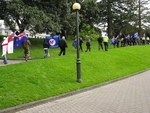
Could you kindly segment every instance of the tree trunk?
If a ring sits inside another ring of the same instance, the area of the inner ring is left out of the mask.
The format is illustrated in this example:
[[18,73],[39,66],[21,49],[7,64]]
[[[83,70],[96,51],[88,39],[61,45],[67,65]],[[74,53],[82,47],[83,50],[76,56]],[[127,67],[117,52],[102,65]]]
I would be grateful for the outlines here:
[[138,32],[140,37],[141,35],[141,1],[139,0],[139,5],[138,3],[139,11],[138,15],[139,23],[139,29]]
[[111,0],[108,0],[107,3],[107,11],[108,15],[107,13],[107,18],[108,30],[107,28],[108,37],[111,38],[112,36],[112,24],[111,11],[111,6],[112,8],[111,4]]

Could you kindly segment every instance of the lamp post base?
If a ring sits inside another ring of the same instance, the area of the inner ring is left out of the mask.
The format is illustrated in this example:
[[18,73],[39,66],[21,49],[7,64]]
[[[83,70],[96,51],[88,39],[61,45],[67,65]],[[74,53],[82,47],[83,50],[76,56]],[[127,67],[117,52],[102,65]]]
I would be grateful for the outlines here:
[[[77,80],[76,81],[80,83],[82,82],[81,75],[81,62],[79,57],[80,56],[78,56],[76,64],[77,66]],[[78,50],[77,52],[79,52]],[[77,54],[79,55],[79,53]]]
[[82,79],[78,79],[76,80],[78,83],[82,83]]

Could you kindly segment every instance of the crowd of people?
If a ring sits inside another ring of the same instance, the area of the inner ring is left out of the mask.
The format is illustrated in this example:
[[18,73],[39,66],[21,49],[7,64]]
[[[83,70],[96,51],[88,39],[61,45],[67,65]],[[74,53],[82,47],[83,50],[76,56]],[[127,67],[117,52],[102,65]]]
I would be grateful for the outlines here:
[[113,44],[115,49],[115,47],[118,47],[130,46],[134,45],[132,46],[137,45],[141,45],[150,44],[150,38],[148,36],[147,37],[145,33],[140,37],[137,31],[136,33],[135,33],[132,35],[128,34],[127,36],[121,35],[113,36],[113,37],[110,42],[110,44]]
[[[98,50],[103,50],[108,51],[108,47],[109,43],[113,45],[114,47],[115,48],[127,46],[137,45],[141,45],[150,44],[150,38],[144,33],[140,38],[138,32],[135,32],[137,33],[133,33],[135,34],[133,35],[128,34],[127,36],[120,35],[114,36],[110,39],[108,37],[106,33],[104,37],[100,36],[97,38],[98,46]],[[66,53],[66,49],[68,46],[66,40],[64,36],[62,36],[59,41],[59,43],[58,47],[60,48],[60,52],[59,52],[58,56],[65,55]],[[30,50],[31,42],[27,39],[22,45],[22,46],[24,50],[24,57],[27,62],[30,56]],[[49,45],[45,38],[43,41],[44,57],[45,58],[49,57],[50,56],[49,51]],[[91,39],[89,38],[90,39],[86,39],[86,44],[85,42],[86,48],[85,52],[90,52],[91,50]],[[82,43],[83,45],[83,40],[80,36],[79,41],[79,51],[83,52]],[[73,47],[77,48],[77,39],[76,37],[72,45]],[[6,55],[7,54],[3,55],[3,63],[6,64],[7,64],[7,59]],[[6,38],[7,37],[4,37],[2,43],[1,41],[1,45],[3,42]],[[20,34],[15,34],[18,35]]]
[[[103,51],[103,44],[104,46],[104,50],[107,51],[108,51],[108,47],[109,43],[108,45],[109,40],[108,35],[107,37],[107,33],[104,37],[100,37],[102,36],[98,37],[97,42],[98,40],[98,47],[99,51],[101,48]],[[89,39],[86,39],[86,44],[85,42],[86,48],[85,52],[91,52],[91,38],[87,38]],[[83,52],[82,43],[83,45],[83,40],[80,36],[79,39],[79,51]],[[72,46],[77,49],[77,39],[76,37],[72,45]]]
[[[130,46],[139,45],[143,45],[150,44],[150,37],[145,34],[145,33],[140,37],[138,33],[139,32],[136,32],[132,35],[128,34],[127,36],[123,35],[121,35],[113,36],[110,40],[107,35],[106,33],[105,36],[101,36],[101,35],[97,38],[98,46],[98,50],[103,50],[108,51],[108,47],[109,43],[113,45],[115,49],[117,46],[117,48],[121,47]],[[91,49],[90,38],[89,40],[88,38],[86,44],[87,48],[86,53],[87,51],[91,51]]]

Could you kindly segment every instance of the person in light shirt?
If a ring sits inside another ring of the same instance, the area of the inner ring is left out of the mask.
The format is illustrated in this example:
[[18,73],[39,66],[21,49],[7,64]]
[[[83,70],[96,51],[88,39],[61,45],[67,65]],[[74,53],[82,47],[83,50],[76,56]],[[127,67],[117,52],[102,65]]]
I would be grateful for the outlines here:
[[109,39],[106,33],[105,36],[104,35],[103,40],[105,51],[108,51],[108,43]]

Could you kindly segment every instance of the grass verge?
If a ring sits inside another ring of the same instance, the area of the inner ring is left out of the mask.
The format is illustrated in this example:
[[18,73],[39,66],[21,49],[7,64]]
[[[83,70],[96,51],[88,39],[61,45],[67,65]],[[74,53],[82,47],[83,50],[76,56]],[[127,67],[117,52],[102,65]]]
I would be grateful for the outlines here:
[[[51,57],[46,59],[33,60],[26,62],[22,62],[22,63],[3,66],[0,67],[0,105],[0,109],[3,109],[42,99],[73,91],[76,90],[94,85],[99,84],[125,76],[150,68],[150,45],[142,46],[134,46],[110,49],[106,52],[107,51],[97,51],[97,42],[92,42],[92,51],[87,53],[83,52],[80,53],[81,63],[81,71],[83,83],[76,83],[76,50],[70,46],[67,50],[67,55],[58,57],[59,48],[54,49],[50,49]],[[34,45],[31,49],[31,56],[34,58],[42,58],[44,52],[42,48]],[[20,47],[14,54],[8,55],[8,58],[17,58],[22,57],[22,50]],[[67,42],[70,44],[71,46],[71,42]]]

